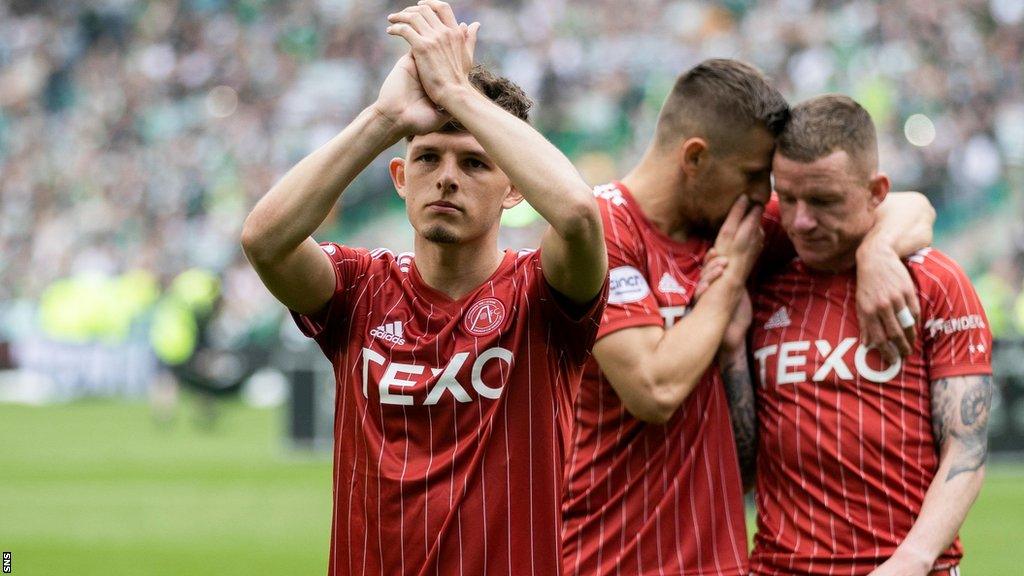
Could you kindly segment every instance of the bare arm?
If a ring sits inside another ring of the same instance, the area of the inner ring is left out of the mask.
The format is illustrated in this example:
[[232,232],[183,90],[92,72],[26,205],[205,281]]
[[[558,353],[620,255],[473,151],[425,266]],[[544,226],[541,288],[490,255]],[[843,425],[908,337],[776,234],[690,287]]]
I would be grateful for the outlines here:
[[748,209],[749,201],[742,196],[730,213],[719,234],[715,249],[729,263],[722,276],[707,288],[690,313],[668,329],[653,327],[628,328],[611,334],[598,341],[593,352],[600,367],[626,408],[635,418],[652,423],[666,423],[698,383],[716,355],[725,331],[744,289],[744,282],[760,250],[764,235],[760,227],[761,207]]
[[730,410],[730,416],[744,489],[748,491],[753,488],[756,468],[757,432],[756,397],[752,382],[746,339],[748,329],[752,319],[752,305],[749,297],[745,292],[733,313],[718,356],[718,362]]
[[268,289],[286,306],[301,313],[315,313],[328,302],[336,286],[331,262],[310,236],[323,221],[346,187],[379,154],[406,135],[425,132],[438,127],[445,118],[426,97],[419,84],[411,57],[406,54],[396,65],[385,81],[377,101],[358,115],[344,130],[292,168],[257,204],[245,221],[242,233],[243,250]]
[[542,268],[546,279],[554,288],[575,302],[588,302],[594,298],[603,285],[607,274],[607,258],[600,215],[592,192],[568,159],[531,126],[502,109],[475,90],[462,92],[448,99],[445,108],[471,131],[487,152],[510,178],[513,184],[526,200],[551,225],[543,237],[541,245]]
[[[917,251],[931,245],[936,212],[927,197],[918,192],[892,192],[887,195],[885,199],[876,209],[876,223],[865,238],[860,252],[867,252],[871,249],[886,248],[891,250],[900,258],[908,257]],[[863,258],[867,253],[857,255]]]
[[668,329],[656,326],[629,328],[605,336],[594,345],[593,354],[606,378],[615,390],[626,409],[637,419],[656,424],[666,423],[698,383],[714,358],[731,313],[742,289],[742,283],[721,279],[712,285],[690,313]]
[[335,285],[334,273],[329,259],[310,236],[323,221],[345,188],[374,158],[396,140],[386,122],[372,110],[366,109],[337,136],[293,167],[257,204],[246,220],[242,234],[242,244],[247,257],[270,291],[286,306],[301,313],[312,313],[323,307],[332,295]]
[[873,572],[873,576],[928,574],[937,558],[951,543],[979,492],[983,481],[987,451],[987,426],[993,387],[991,376],[963,376],[940,379],[932,382],[932,412],[933,428],[939,451],[939,467],[925,497],[920,514],[906,537],[892,557]]
[[449,6],[443,2],[428,0],[422,4],[391,15],[389,33],[402,36],[409,42],[425,89],[432,99],[471,133],[529,203],[551,226],[542,240],[542,266],[546,280],[570,300],[581,303],[591,301],[603,286],[607,273],[607,259],[600,216],[592,191],[569,160],[530,125],[503,109],[479,92],[469,83],[468,74],[471,61],[464,58],[466,43],[470,54],[475,40],[476,24],[464,31],[460,29]]
[[730,409],[730,415],[741,475],[745,492],[751,490],[754,485],[756,469],[757,443],[757,430],[756,399],[745,344],[742,347],[733,351],[724,351],[719,358],[720,368]]
[[912,351],[916,335],[914,327],[902,328],[897,319],[897,313],[906,306],[917,319],[921,313],[913,282],[901,259],[931,244],[935,211],[926,197],[918,192],[889,193],[886,198],[876,209],[876,222],[857,250],[857,304],[861,338],[867,344],[876,346],[890,362],[895,360],[897,354],[905,356]]

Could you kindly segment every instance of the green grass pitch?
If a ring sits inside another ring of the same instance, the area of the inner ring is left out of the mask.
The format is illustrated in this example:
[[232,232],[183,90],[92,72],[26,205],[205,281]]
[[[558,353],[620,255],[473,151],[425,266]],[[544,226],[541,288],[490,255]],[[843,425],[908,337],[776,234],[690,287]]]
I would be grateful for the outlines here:
[[[13,575],[175,575],[324,574],[330,527],[330,462],[326,456],[306,457],[287,452],[282,438],[283,415],[280,411],[255,410],[236,403],[222,404],[220,418],[213,431],[203,431],[193,422],[194,405],[185,399],[173,427],[156,427],[145,405],[108,402],[90,402],[44,407],[0,405],[0,549],[13,552]],[[1024,549],[1024,465],[991,465],[987,482],[962,534],[967,552],[963,574],[992,576],[1020,574]]]

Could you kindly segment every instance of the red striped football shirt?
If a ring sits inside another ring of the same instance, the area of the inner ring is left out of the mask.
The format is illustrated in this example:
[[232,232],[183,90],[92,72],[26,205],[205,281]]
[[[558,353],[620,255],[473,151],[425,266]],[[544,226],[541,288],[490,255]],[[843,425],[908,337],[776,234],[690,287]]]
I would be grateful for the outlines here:
[[[955,262],[937,250],[925,249],[908,260],[922,308],[914,353],[888,367],[877,352],[860,346],[855,299],[855,271],[834,274],[811,271],[797,259],[754,294],[753,352],[757,386],[759,445],[757,468],[757,530],[751,568],[758,574],[866,574],[893,554],[914,523],[939,463],[931,423],[931,381],[952,376],[991,374],[991,336],[982,307],[966,275]],[[958,539],[937,559],[936,570],[956,566],[963,552]]]
[[294,315],[303,333],[314,338],[335,368],[336,388],[332,531],[328,575],[556,575],[560,573],[560,494],[574,401],[584,364],[595,337],[604,300],[602,294],[584,314],[567,315],[542,276],[539,252],[507,252],[496,272],[476,290],[455,301],[424,284],[410,256],[324,244],[336,271],[336,291],[324,311],[313,316]]
[[[564,564],[566,575],[747,574],[747,546],[742,490],[727,401],[717,365],[712,366],[666,425],[648,424],[631,417],[593,359],[587,365],[575,412],[576,420],[571,453],[566,466],[567,486],[564,502]],[[688,312],[702,268],[702,260],[713,242],[695,238],[682,242],[674,241],[652,225],[620,182],[595,188],[602,213],[609,258],[611,292],[598,337],[636,326],[671,326]],[[784,236],[778,224],[777,200],[766,209],[765,221],[771,246]],[[791,253],[784,246],[775,252]]]

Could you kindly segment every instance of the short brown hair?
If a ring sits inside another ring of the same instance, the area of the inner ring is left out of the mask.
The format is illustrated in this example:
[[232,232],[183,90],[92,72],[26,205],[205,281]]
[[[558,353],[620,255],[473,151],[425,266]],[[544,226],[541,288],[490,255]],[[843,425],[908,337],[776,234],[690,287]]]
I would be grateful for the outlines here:
[[677,79],[660,112],[656,130],[656,143],[667,144],[681,137],[701,136],[713,141],[729,142],[755,127],[763,127],[774,137],[780,133],[789,118],[789,105],[781,94],[756,67],[740,61],[731,59],[708,59],[692,68]]
[[878,169],[878,149],[876,131],[870,114],[852,98],[837,94],[827,94],[806,100],[793,108],[790,121],[777,141],[777,151],[787,158],[804,163],[812,162],[839,150],[845,151],[853,164],[862,168],[868,178]]
[[[502,108],[525,122],[529,122],[529,111],[533,103],[522,88],[507,78],[497,75],[481,64],[477,64],[471,70],[468,76],[471,83],[475,89]],[[466,131],[465,127],[453,119],[437,130],[443,133],[462,132]],[[411,141],[412,136],[408,136],[406,141]]]

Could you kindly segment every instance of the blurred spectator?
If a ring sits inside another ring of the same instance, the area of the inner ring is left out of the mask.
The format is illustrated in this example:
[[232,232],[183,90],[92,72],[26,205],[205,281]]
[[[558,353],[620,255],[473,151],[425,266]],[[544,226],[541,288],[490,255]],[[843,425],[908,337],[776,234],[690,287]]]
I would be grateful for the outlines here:
[[[181,271],[194,267],[215,271],[224,281],[223,313],[210,324],[224,337],[236,338],[280,312],[246,265],[237,245],[239,227],[249,208],[293,163],[337,132],[374,94],[403,47],[384,33],[384,15],[404,2],[225,0],[102,0],[86,3],[14,0],[0,4],[0,315],[20,318],[19,329],[37,332],[44,326],[36,313],[26,327],[25,303],[34,310],[45,291],[69,277],[116,278],[131,270],[146,270],[163,291]],[[767,0],[728,0],[715,4],[694,1],[635,0],[628,8],[613,0],[455,1],[458,17],[483,23],[478,58],[519,82],[538,102],[534,123],[578,162],[587,178],[596,183],[619,173],[641,153],[663,97],[677,74],[710,55],[749,59],[770,74],[794,101],[825,91],[848,92],[869,107],[880,129],[884,166],[899,187],[923,190],[937,206],[949,244],[988,213],[998,215],[985,224],[988,236],[1004,235],[965,263],[971,273],[998,277],[989,306],[1001,306],[1007,333],[1024,329],[1019,247],[1011,249],[1004,238],[1019,231],[1024,144],[1024,0],[965,0],[960,2]],[[385,156],[349,189],[335,218],[325,224],[325,237],[408,250],[412,243],[387,174]],[[510,216],[509,246],[536,243],[536,222],[525,212]],[[17,339],[8,326],[0,341]]]

